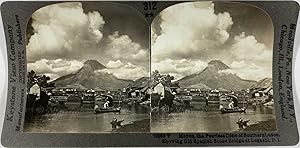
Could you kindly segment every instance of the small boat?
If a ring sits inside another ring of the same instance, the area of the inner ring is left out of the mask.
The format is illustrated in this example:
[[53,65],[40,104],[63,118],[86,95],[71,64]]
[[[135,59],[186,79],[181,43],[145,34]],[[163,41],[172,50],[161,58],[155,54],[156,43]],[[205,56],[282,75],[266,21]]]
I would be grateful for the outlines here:
[[98,114],[99,113],[103,113],[116,112],[120,113],[121,112],[121,108],[119,107],[117,108],[111,108],[107,109],[99,108],[95,109],[95,113]]
[[220,110],[222,114],[227,113],[235,113],[239,112],[240,113],[244,112],[245,113],[246,112],[246,108],[244,107],[242,108],[234,108],[232,109],[224,108]]

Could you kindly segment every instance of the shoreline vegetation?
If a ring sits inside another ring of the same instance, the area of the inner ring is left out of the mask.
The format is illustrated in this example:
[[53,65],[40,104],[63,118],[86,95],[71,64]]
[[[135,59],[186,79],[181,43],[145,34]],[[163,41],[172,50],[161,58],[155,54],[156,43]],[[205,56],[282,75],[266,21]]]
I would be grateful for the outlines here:
[[127,132],[150,132],[150,119],[144,119],[142,120],[134,121],[130,124],[127,124],[123,125],[120,127],[112,130],[112,132],[118,133]]
[[257,123],[252,124],[248,126],[243,129],[239,130],[243,132],[246,131],[275,131],[277,130],[276,121],[275,119],[270,119],[266,121],[260,121]]

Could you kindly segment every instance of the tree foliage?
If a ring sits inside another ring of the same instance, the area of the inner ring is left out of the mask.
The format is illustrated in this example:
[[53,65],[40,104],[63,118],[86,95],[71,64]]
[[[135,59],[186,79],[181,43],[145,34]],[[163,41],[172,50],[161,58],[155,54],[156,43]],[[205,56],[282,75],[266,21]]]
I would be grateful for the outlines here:
[[27,79],[27,85],[28,91],[33,85],[37,84],[41,87],[46,87],[48,86],[48,82],[50,79],[51,78],[45,75],[38,75],[34,72],[36,71],[30,70],[32,71],[28,72]]
[[164,86],[169,87],[179,87],[179,83],[177,82],[173,83],[172,80],[174,80],[174,76],[172,76],[168,74],[160,74],[158,70],[154,70],[156,71],[153,71],[151,77],[153,86],[154,85],[160,83],[162,83]]

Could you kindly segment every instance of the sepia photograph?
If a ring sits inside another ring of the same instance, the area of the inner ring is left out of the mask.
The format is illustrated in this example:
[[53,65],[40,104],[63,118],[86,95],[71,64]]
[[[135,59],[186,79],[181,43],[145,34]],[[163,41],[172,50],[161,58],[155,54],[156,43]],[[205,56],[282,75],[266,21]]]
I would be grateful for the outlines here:
[[276,119],[273,94],[272,75],[272,59],[274,31],[272,21],[268,15],[262,10],[256,7],[245,4],[229,2],[186,2],[170,6],[159,13],[153,21],[151,27],[151,132],[227,132],[250,131],[276,131]]
[[245,4],[226,2],[187,2],[173,5],[166,8],[156,16],[151,25],[151,33],[143,15],[136,10],[128,6],[110,2],[71,2],[54,4],[43,7],[34,12],[27,26],[27,94],[24,132],[70,133],[169,132],[225,132],[248,131],[276,131],[276,122],[273,93],[272,76],[272,59],[274,31],[271,19],[265,12],[258,8]]
[[134,132],[150,132],[150,93],[148,93],[150,74],[150,68],[149,31],[149,27],[142,14],[128,6],[110,2],[68,2],[54,4],[43,7],[35,11],[29,21],[27,28],[27,44],[26,48],[27,60],[27,91],[26,110],[24,128],[23,132],[40,133],[91,133]]
[[3,2],[1,6],[3,59],[0,63],[4,68],[2,75],[3,84],[2,106],[3,124],[0,128],[0,144],[6,147],[119,147],[136,147],[155,146],[182,147],[192,146],[201,147],[238,146],[242,147],[255,146],[296,145],[299,141],[299,130],[297,123],[300,119],[297,115],[299,103],[295,94],[295,72],[297,45],[298,18],[300,5],[295,1],[176,1],[165,1],[13,1]]

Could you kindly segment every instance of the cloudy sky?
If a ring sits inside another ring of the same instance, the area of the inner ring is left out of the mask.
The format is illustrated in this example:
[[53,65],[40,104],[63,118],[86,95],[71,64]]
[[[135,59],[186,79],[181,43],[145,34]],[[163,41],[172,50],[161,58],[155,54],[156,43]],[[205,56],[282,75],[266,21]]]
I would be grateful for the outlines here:
[[152,24],[151,41],[151,71],[157,69],[162,73],[168,73],[174,75],[176,79],[192,74],[197,73],[204,69],[209,61],[217,59],[222,61],[232,68],[231,73],[234,73],[245,79],[258,80],[263,78],[272,76],[272,61],[273,27],[270,19],[264,12],[257,8],[243,4],[220,2],[190,2],[174,5],[163,10],[154,20]]
[[29,22],[27,32],[27,52],[28,70],[33,70],[40,74],[44,74],[48,75],[53,79],[76,71],[81,68],[86,60],[97,60],[108,68],[101,72],[114,73],[117,77],[125,79],[136,79],[144,76],[148,76],[149,70],[149,53],[148,26],[142,15],[132,8],[122,5],[113,3],[97,2],[86,2],[82,3],[76,2],[71,3],[64,3],[56,4],[44,7],[36,11]]

